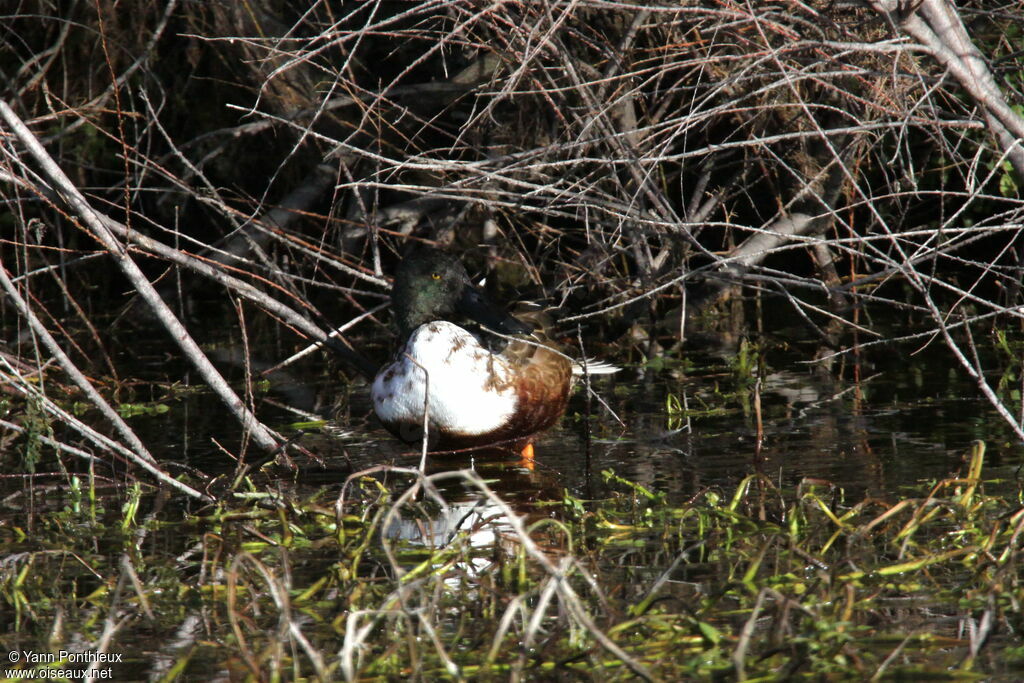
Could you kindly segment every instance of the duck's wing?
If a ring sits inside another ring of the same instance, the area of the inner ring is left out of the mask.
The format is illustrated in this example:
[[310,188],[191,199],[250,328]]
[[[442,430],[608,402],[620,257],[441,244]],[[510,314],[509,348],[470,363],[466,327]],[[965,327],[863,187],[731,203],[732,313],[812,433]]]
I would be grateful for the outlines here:
[[[558,352],[562,352],[561,347],[552,341],[551,332],[554,325],[553,309],[534,302],[521,302],[512,313],[516,318],[534,327],[531,339]],[[605,375],[617,373],[621,368],[610,363],[596,359],[588,359],[572,361],[572,372],[573,376],[594,375]],[[520,354],[531,355],[535,352],[526,349],[516,349]]]

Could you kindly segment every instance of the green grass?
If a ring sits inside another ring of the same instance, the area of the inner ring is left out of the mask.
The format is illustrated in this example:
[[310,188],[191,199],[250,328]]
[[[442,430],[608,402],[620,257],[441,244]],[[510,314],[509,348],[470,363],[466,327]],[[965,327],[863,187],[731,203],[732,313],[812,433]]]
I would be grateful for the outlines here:
[[[2,637],[7,650],[74,651],[106,640],[106,651],[126,654],[113,678],[159,669],[166,679],[200,679],[214,671],[232,671],[241,678],[502,679],[518,674],[626,679],[815,680],[971,680],[995,673],[1011,679],[1022,672],[1020,540],[1024,519],[1018,495],[986,495],[982,447],[977,447],[963,477],[922,485],[916,495],[893,503],[876,500],[846,501],[840,489],[810,484],[782,490],[761,475],[746,476],[733,490],[706,489],[686,501],[668,502],[666,494],[604,472],[614,496],[589,502],[572,496],[514,511],[473,472],[444,473],[424,478],[408,470],[389,472],[387,486],[376,476],[356,475],[343,488],[300,495],[281,491],[280,481],[250,479],[245,493],[227,494],[217,506],[192,509],[146,487],[100,488],[94,478],[36,493],[31,506],[3,520],[7,553],[0,568],[0,595],[10,625]],[[476,492],[485,512],[437,547],[383,533],[403,520],[407,528],[438,518],[455,483]],[[482,546],[471,542],[472,532],[497,527],[497,540]]]

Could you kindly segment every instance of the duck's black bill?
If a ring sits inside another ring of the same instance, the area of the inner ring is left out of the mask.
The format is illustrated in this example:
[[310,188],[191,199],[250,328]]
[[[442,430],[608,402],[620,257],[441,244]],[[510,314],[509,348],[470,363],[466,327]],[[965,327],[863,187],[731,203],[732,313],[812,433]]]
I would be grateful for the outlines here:
[[509,314],[494,304],[479,290],[467,283],[458,302],[457,307],[458,312],[489,329],[505,334],[527,334],[533,331],[532,327]]

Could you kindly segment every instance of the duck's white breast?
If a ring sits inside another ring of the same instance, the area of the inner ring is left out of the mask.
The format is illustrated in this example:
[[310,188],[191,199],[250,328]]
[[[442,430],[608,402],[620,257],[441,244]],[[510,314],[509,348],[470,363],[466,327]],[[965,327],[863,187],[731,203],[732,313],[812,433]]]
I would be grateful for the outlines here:
[[422,423],[426,383],[425,374],[429,375],[429,414],[431,427],[462,435],[481,435],[495,430],[506,424],[515,412],[517,397],[508,364],[481,346],[474,336],[459,326],[445,321],[435,321],[421,326],[414,331],[396,360],[377,374],[371,390],[375,412],[384,423]]

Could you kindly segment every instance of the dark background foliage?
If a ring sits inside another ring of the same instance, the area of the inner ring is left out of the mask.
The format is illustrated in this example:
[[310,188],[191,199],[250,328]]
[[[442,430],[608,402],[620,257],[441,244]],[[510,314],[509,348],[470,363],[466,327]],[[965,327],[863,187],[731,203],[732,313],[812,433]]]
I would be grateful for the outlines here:
[[[959,320],[946,341],[957,356],[958,333],[1017,317],[1020,300],[1020,200],[1014,148],[1006,146],[991,113],[1003,105],[1020,108],[1021,9],[1017,3],[963,3],[954,13],[996,79],[995,105],[971,89],[913,22],[946,5],[930,0],[915,15],[881,2],[497,3],[97,2],[22,2],[8,8],[1,29],[2,94],[97,211],[170,248],[215,264],[325,329],[380,303],[396,258],[414,242],[429,241],[462,253],[475,273],[496,272],[489,285],[549,299],[568,326],[581,322],[607,340],[621,339],[620,359],[652,358],[702,328],[714,330],[739,294],[769,297],[822,343],[821,358],[859,346],[900,341],[889,329],[871,329],[870,312],[895,312],[932,334]],[[124,313],[114,325],[139,324],[133,284],[112,269],[93,239],[8,139],[4,142],[4,266],[53,318],[80,318],[66,333],[82,339],[72,359],[87,366],[111,355],[103,335],[89,331],[91,316]],[[140,245],[134,256],[179,312],[232,292]],[[357,345],[386,334],[386,315],[348,333]]]

